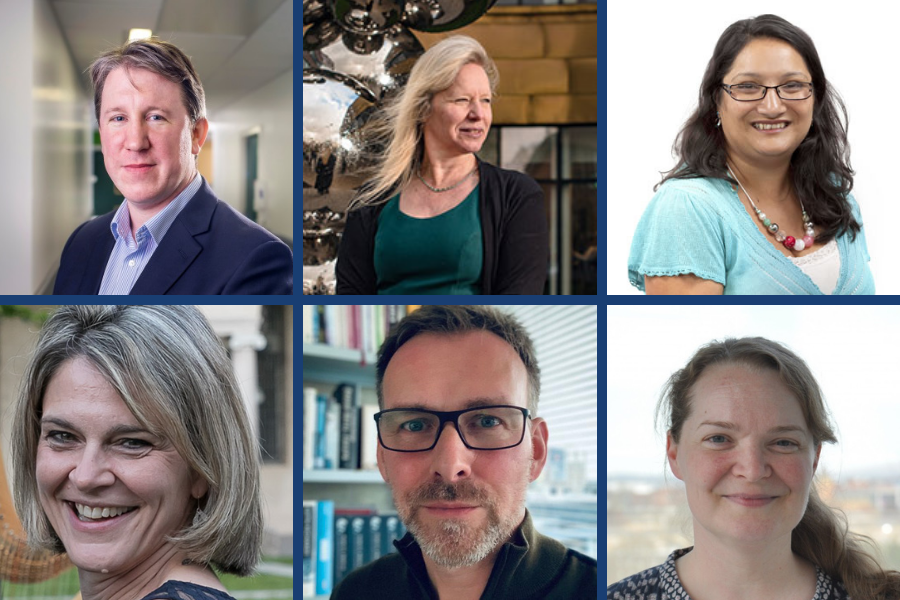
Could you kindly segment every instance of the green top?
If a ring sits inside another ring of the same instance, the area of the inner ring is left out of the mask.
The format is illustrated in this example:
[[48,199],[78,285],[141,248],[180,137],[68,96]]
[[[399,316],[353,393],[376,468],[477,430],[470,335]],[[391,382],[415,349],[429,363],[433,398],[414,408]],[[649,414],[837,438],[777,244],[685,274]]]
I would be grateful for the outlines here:
[[420,219],[403,214],[399,209],[399,194],[388,201],[378,217],[374,262],[379,294],[450,294],[469,295],[481,293],[481,278],[484,252],[479,207],[479,185],[462,202],[451,210],[431,218]]

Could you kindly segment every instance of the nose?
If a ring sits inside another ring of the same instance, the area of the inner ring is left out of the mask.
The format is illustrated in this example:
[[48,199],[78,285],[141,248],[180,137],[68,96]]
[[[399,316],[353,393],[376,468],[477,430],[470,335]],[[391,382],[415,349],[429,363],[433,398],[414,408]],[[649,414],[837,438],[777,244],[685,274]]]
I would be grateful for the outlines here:
[[760,109],[768,113],[780,113],[783,109],[783,101],[778,94],[776,89],[767,87],[765,96],[760,102]]
[[109,467],[108,459],[103,451],[99,447],[88,446],[81,454],[76,465],[69,474],[69,479],[79,490],[87,491],[112,485],[115,481],[115,476]]
[[456,429],[452,423],[446,423],[439,437],[437,445],[431,450],[434,473],[442,479],[448,482],[453,482],[469,477],[471,473],[471,464],[474,459],[474,451],[466,447]]
[[468,116],[470,120],[482,120],[487,108],[481,101],[476,101],[472,103],[471,102],[469,114]]
[[749,481],[757,481],[765,478],[771,475],[771,468],[768,463],[764,449],[757,446],[753,446],[747,445],[737,451],[734,465],[732,469],[733,474]]
[[143,120],[134,119],[126,126],[125,133],[125,149],[138,152],[145,150],[149,147],[149,139],[146,130],[146,126]]

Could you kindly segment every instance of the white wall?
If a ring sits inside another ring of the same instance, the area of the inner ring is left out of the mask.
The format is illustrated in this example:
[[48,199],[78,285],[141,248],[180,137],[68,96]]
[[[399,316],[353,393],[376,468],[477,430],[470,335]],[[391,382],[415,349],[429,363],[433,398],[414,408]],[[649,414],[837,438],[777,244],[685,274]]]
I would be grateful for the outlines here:
[[46,278],[54,275],[64,245],[74,229],[91,215],[93,196],[91,181],[91,151],[92,141],[91,120],[92,102],[84,87],[47,0],[37,0],[34,9],[33,83],[32,87],[33,121],[31,126],[34,143],[32,172],[33,182],[32,209],[32,260],[30,293],[36,291]]
[[0,179],[4,184],[0,201],[0,294],[34,294],[55,271],[62,248],[69,235],[90,213],[91,197],[89,152],[90,134],[89,102],[47,0],[4,0],[0,22],[0,55],[5,57],[0,74],[0,93],[3,109],[0,113]]
[[864,5],[849,3],[826,7],[810,0],[765,0],[752,4],[694,0],[684,4],[656,1],[649,3],[609,2],[607,11],[607,182],[607,294],[639,294],[627,281],[627,259],[636,225],[653,195],[653,186],[660,181],[660,172],[673,168],[672,143],[684,122],[696,107],[699,85],[718,38],[728,25],[738,20],[772,12],[806,31],[815,43],[826,75],[843,98],[848,110],[852,168],[856,171],[854,195],[860,206],[877,294],[900,294],[900,280],[893,276],[897,263],[893,227],[900,219],[900,205],[893,198],[897,154],[896,141],[900,134],[900,124],[884,110],[899,96],[900,80],[884,71],[883,57],[896,56],[894,20],[865,12]]
[[223,110],[210,115],[211,137],[213,144],[213,174],[215,194],[243,213],[245,206],[245,138],[249,133],[259,130],[259,151],[258,176],[263,185],[268,205],[259,216],[259,223],[277,235],[293,239],[293,73],[291,69],[255,92]]

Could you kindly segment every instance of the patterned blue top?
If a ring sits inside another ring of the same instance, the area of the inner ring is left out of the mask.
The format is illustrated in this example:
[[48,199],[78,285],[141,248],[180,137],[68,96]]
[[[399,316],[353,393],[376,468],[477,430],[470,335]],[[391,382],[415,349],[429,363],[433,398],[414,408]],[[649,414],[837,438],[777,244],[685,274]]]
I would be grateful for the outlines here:
[[170,580],[157,589],[146,596],[141,600],[236,600],[231,595],[212,588],[187,582]]
[[[663,564],[646,570],[613,584],[607,588],[607,600],[692,600],[687,592],[683,589],[675,567],[675,560],[691,551],[693,547],[674,551]],[[835,582],[820,568],[816,567],[817,578],[815,594],[811,600],[852,600],[840,582]]]
[[[640,220],[632,243],[628,266],[629,280],[635,286],[644,292],[644,276],[673,276],[690,274],[724,285],[724,294],[824,295],[810,277],[778,250],[762,233],[744,207],[735,191],[727,181],[714,178],[670,179],[661,186]],[[868,265],[869,260],[864,226],[853,242],[849,233],[836,238],[840,259],[840,274],[832,295],[875,294],[874,280]],[[856,220],[862,222],[858,207],[852,195],[847,196]]]

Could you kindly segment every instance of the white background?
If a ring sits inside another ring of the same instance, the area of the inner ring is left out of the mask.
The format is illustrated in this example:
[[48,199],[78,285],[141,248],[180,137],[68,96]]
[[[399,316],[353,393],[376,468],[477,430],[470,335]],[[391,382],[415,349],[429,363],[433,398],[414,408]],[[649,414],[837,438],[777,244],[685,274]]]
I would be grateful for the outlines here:
[[839,441],[836,445],[824,444],[818,473],[825,471],[836,481],[853,474],[900,473],[900,447],[897,443],[900,420],[900,390],[897,377],[900,366],[900,308],[888,306],[608,306],[607,313],[607,475],[664,475],[665,438],[654,431],[654,411],[662,387],[673,372],[683,367],[700,346],[714,339],[759,335],[785,344],[808,363],[828,403]]
[[900,78],[891,67],[897,59],[896,21],[883,7],[869,1],[836,3],[787,0],[777,2],[733,3],[692,0],[684,2],[609,2],[607,6],[607,233],[607,294],[640,294],[627,280],[627,259],[636,224],[653,195],[653,186],[660,181],[660,172],[673,168],[672,145],[684,122],[696,107],[701,79],[719,36],[732,22],[768,13],[776,14],[804,30],[815,42],[826,76],[843,99],[848,111],[852,166],[856,173],[853,193],[861,208],[877,294],[900,294],[900,278],[891,276],[897,271],[896,230],[900,217],[895,180],[900,167],[900,122],[893,107],[900,101]]

